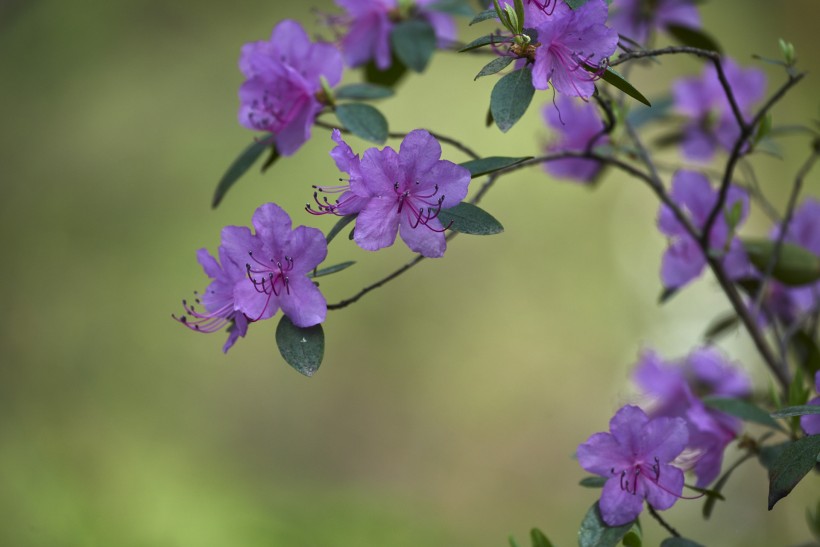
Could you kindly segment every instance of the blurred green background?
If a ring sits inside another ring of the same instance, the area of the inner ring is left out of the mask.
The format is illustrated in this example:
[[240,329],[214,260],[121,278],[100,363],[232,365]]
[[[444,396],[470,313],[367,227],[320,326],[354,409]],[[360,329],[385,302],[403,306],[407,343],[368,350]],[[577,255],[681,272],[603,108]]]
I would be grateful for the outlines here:
[[[290,210],[295,221],[328,229],[334,219],[311,217],[300,210],[315,185],[336,180],[328,133],[318,129],[299,155],[283,160],[265,175],[247,175],[215,212],[209,206],[216,180],[253,135],[236,123],[239,46],[267,37],[277,20],[291,16],[318,32],[310,4],[256,1],[8,0],[0,4],[0,167],[2,174],[0,229],[3,244],[0,391],[0,544],[12,546],[338,546],[505,546],[509,532],[523,539],[531,526],[539,526],[559,545],[573,545],[578,524],[598,492],[575,487],[584,473],[570,457],[578,443],[605,427],[614,409],[633,398],[627,379],[640,348],[653,346],[671,358],[696,345],[708,320],[729,306],[708,276],[663,308],[657,306],[659,258],[665,243],[654,227],[657,205],[650,193],[634,181],[612,176],[595,191],[551,180],[536,168],[502,179],[483,205],[505,224],[506,233],[491,238],[458,237],[443,260],[431,261],[327,320],[327,354],[321,370],[312,380],[300,376],[280,359],[273,338],[276,321],[260,324],[226,356],[220,352],[224,335],[198,336],[170,320],[181,299],[207,283],[193,255],[198,247],[216,248],[223,224],[246,225],[258,204],[273,200]],[[429,78],[409,77],[397,97],[380,104],[395,131],[426,127],[466,140],[484,155],[533,155],[548,137],[537,112],[552,94],[539,93],[527,119],[505,135],[482,125],[493,77],[473,83],[481,58],[440,53],[429,68]],[[794,122],[818,115],[818,1],[800,0],[778,9],[772,2],[734,0],[703,5],[704,18],[730,52],[746,64],[752,51],[776,58],[778,36],[792,40],[809,77],[776,112],[775,122]],[[702,523],[699,502],[680,503],[668,513],[672,524],[695,539],[726,545],[777,545],[809,539],[802,514],[818,493],[816,476],[767,514],[764,471],[751,465],[737,474],[712,522]],[[370,255],[338,239],[328,260],[358,259],[358,265],[321,283],[328,301],[338,301],[411,257],[405,246]],[[804,139],[784,140],[785,160],[756,159],[761,179],[779,205],[807,148]],[[632,79],[650,98],[662,96],[672,75],[699,71],[697,62],[666,58],[658,71],[637,70]],[[768,382],[744,334],[736,334],[722,345],[755,374],[761,390]],[[490,28],[462,27],[467,40]],[[757,219],[748,232],[767,233],[768,227]],[[650,543],[663,537],[647,520]],[[445,147],[445,157],[460,162],[466,158]],[[771,81],[781,81],[779,71],[765,66]],[[819,193],[816,173],[807,192]]]

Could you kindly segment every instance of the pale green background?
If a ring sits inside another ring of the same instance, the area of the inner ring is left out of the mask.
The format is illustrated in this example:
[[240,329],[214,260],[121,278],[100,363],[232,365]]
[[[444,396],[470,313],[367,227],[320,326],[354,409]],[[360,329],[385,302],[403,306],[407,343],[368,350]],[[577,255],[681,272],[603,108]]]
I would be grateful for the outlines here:
[[[654,227],[657,205],[649,191],[636,182],[613,176],[595,192],[550,179],[536,168],[503,179],[484,205],[505,224],[505,234],[486,238],[458,237],[443,260],[430,261],[349,309],[329,315],[326,360],[314,379],[302,378],[280,360],[273,339],[275,321],[260,324],[225,357],[220,351],[224,335],[198,336],[170,320],[181,299],[207,283],[193,255],[201,245],[214,249],[224,224],[247,224],[256,206],[272,199],[292,212],[295,221],[328,229],[333,219],[315,219],[300,210],[315,185],[336,180],[328,133],[319,129],[298,156],[281,161],[267,175],[248,174],[215,212],[208,207],[217,178],[253,135],[236,123],[237,54],[242,43],[267,37],[278,18],[292,17],[313,26],[309,6],[258,1],[25,1],[0,3],[0,135],[2,271],[0,369],[0,544],[12,546],[503,546],[510,532],[523,539],[532,525],[543,528],[558,545],[574,545],[577,525],[597,492],[575,487],[584,473],[571,458],[576,445],[605,426],[614,409],[632,399],[627,377],[641,347],[656,347],[669,357],[683,354],[697,342],[707,321],[729,306],[708,276],[664,308],[657,307],[659,258],[665,243]],[[482,125],[493,77],[473,83],[481,58],[443,54],[436,56],[427,78],[409,77],[397,97],[380,104],[395,130],[429,127],[469,141],[484,155],[534,155],[548,136],[537,115],[552,93],[538,93],[530,118],[505,135]],[[789,37],[812,74],[777,112],[776,122],[791,123],[818,116],[818,1],[773,2],[732,0],[704,5],[704,17],[731,53],[747,62],[750,51],[777,57],[776,37]],[[673,525],[698,540],[727,545],[774,545],[808,540],[802,514],[819,490],[814,476],[769,514],[765,507],[765,474],[752,464],[738,473],[712,523],[701,523],[701,502],[681,503],[667,514]],[[403,245],[375,256],[342,241],[331,250],[330,261],[359,260],[358,266],[321,283],[329,301],[337,301],[411,257]],[[760,159],[761,179],[780,204],[806,147],[805,140],[784,140],[787,161]],[[652,98],[660,96],[674,74],[700,70],[697,62],[667,59],[659,72],[636,71],[633,81]],[[724,346],[768,385],[745,335],[735,335]],[[647,525],[651,544],[662,537],[654,524]],[[462,29],[466,40],[491,27]],[[767,225],[751,223],[749,233],[766,233]],[[445,147],[446,157],[461,162],[465,158]],[[817,173],[807,191],[818,194]],[[782,76],[767,66],[772,82]]]

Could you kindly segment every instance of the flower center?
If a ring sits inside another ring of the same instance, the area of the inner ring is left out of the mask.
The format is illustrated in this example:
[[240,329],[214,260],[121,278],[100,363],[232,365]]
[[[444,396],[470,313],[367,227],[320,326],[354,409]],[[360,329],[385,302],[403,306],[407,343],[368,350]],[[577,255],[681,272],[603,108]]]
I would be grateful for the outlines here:
[[[652,483],[657,485],[660,477],[660,466],[658,458],[655,456],[653,465],[649,466],[645,463],[634,464],[631,468],[625,469],[620,472],[620,489],[629,493],[635,495],[638,489],[638,481],[640,477],[644,477]],[[613,476],[617,474],[615,468],[611,468],[611,472]]]
[[246,270],[248,278],[253,284],[257,292],[267,295],[268,301],[272,295],[278,296],[282,294],[283,288],[286,294],[290,294],[288,272],[292,271],[294,266],[294,262],[292,258],[288,256],[284,256],[284,261],[272,258],[267,262],[260,261],[254,256],[252,251],[249,251],[249,255],[255,266],[249,263],[246,264]]
[[413,229],[423,225],[434,232],[442,232],[449,228],[452,222],[447,226],[439,229],[428,224],[438,217],[445,197],[443,193],[436,199],[439,189],[437,184],[431,189],[421,189],[419,180],[414,183],[406,186],[403,190],[399,182],[395,183],[393,188],[398,206],[396,213],[400,215],[404,210],[407,219]]

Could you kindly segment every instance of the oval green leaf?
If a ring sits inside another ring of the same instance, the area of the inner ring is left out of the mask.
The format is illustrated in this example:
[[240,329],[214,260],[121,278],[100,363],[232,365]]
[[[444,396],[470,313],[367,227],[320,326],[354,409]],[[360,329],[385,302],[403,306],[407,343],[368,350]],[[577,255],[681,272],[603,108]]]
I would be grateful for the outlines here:
[[386,98],[392,96],[394,93],[392,89],[388,87],[380,85],[367,83],[355,83],[342,86],[336,89],[334,94],[336,99],[347,100],[369,100]]
[[386,141],[388,134],[388,126],[386,118],[375,108],[369,105],[360,103],[349,103],[336,106],[335,112],[342,125],[353,134],[361,138],[378,144],[382,144]]
[[479,207],[467,202],[462,202],[454,207],[439,212],[438,218],[444,227],[460,233],[475,235],[491,235],[503,232],[503,226],[491,215]]
[[310,377],[317,371],[323,359],[324,347],[324,335],[321,324],[306,328],[301,328],[294,325],[286,315],[282,315],[275,333],[276,342],[280,353],[287,363],[303,375]]
[[702,399],[706,406],[736,417],[744,421],[757,423],[769,427],[783,431],[783,427],[770,416],[768,412],[753,404],[739,399],[714,397],[706,397]]
[[481,47],[506,43],[511,43],[512,39],[492,34],[477,38],[459,50],[459,52],[464,52]]
[[512,63],[516,58],[509,56],[501,56],[503,57],[498,57],[487,63],[475,77],[474,81],[481,77],[498,73]]
[[769,484],[768,507],[770,511],[778,501],[789,494],[800,481],[817,463],[820,456],[820,435],[810,435],[790,443],[783,449],[769,470]]
[[497,13],[494,8],[490,8],[481,12],[474,17],[469,24],[470,26],[477,23],[487,20],[492,19],[497,19]]
[[393,50],[404,65],[416,72],[423,72],[436,48],[437,41],[434,29],[429,22],[419,19],[409,19],[395,25],[390,34],[390,38]]
[[257,140],[246,148],[233,162],[220,180],[216,189],[212,202],[212,207],[216,208],[224,197],[227,192],[248,169],[250,169],[257,160],[268,147],[272,146],[272,139],[273,135],[269,134],[264,137]]
[[[648,106],[652,106],[648,99],[625,79],[614,69],[608,66],[605,71],[601,74],[601,79],[612,85],[631,97]],[[597,72],[598,68],[585,66],[586,69],[591,72]]]
[[372,60],[364,66],[364,77],[366,82],[389,87],[394,87],[402,78],[407,72],[407,67],[400,61],[396,57],[394,52],[392,56],[391,64],[387,69],[383,70],[379,69]]
[[[784,242],[781,247],[778,261],[773,270],[772,276],[786,285],[794,286],[805,285],[820,280],[820,258],[809,251],[796,245]],[[743,241],[744,248],[750,260],[761,273],[766,272],[775,249],[776,241],[761,240],[747,240]]]
[[607,480],[605,477],[597,476],[589,476],[584,478],[579,481],[579,485],[583,487],[590,488],[602,488],[605,484]]
[[522,157],[504,157],[492,156],[490,157],[467,161],[460,164],[463,167],[467,168],[470,171],[472,179],[484,175],[515,165],[532,158],[532,156]]
[[316,278],[331,274],[336,273],[345,269],[355,264],[355,261],[348,261],[328,267],[309,272],[306,277],[312,278]]
[[782,418],[799,416],[820,414],[820,405],[797,405],[780,409],[771,413],[772,418]]
[[358,214],[354,214],[342,217],[341,217],[328,233],[326,237],[326,240],[328,244],[336,237],[340,231],[356,218]]
[[543,532],[536,528],[532,528],[530,534],[532,547],[553,547],[553,545]]
[[722,53],[722,49],[716,40],[704,31],[681,25],[667,25],[666,28],[670,35],[683,45],[715,52]]
[[531,68],[526,67],[510,73],[501,78],[495,85],[491,93],[490,109],[495,122],[502,132],[507,132],[525,113],[532,99],[535,90],[532,84]]
[[615,547],[633,526],[631,522],[627,524],[615,527],[608,526],[601,518],[599,509],[597,501],[588,511],[581,524],[578,534],[579,547]]

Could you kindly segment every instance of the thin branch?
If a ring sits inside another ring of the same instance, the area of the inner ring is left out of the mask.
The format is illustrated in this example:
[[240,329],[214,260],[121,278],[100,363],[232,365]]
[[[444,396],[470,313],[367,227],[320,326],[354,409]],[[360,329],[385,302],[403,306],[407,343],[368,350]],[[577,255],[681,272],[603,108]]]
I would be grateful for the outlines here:
[[[428,130],[426,130],[428,133],[439,141],[443,142],[459,150],[467,155],[472,159],[480,159],[480,156],[473,150],[456,139]],[[329,130],[337,129],[344,134],[352,134],[349,130],[317,119],[314,123],[317,127]],[[409,133],[399,132],[389,132],[387,138],[398,139],[404,139]]]

